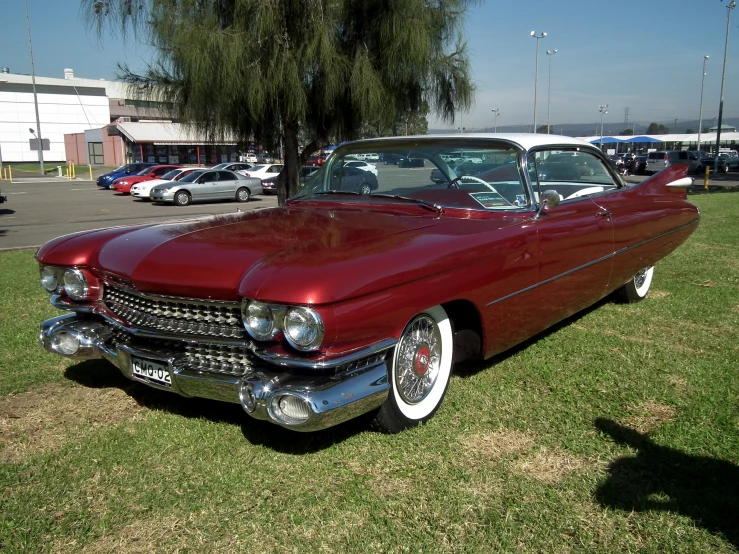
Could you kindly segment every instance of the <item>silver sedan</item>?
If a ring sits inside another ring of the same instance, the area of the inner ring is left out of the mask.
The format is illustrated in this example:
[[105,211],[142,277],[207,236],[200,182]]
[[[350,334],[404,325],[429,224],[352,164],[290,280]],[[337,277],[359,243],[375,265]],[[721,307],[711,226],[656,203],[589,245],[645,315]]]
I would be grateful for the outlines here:
[[161,202],[172,202],[176,205],[185,206],[198,201],[225,200],[233,199],[239,202],[247,202],[253,194],[263,194],[261,180],[254,178],[248,178],[230,171],[224,170],[203,169],[195,171],[178,181],[159,185],[152,188],[149,196],[152,201]]

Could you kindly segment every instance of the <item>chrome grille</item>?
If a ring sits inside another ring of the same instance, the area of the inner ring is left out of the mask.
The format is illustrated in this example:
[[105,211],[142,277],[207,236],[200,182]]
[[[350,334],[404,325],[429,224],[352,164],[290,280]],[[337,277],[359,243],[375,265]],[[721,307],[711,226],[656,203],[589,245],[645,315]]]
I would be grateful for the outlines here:
[[112,285],[106,285],[103,300],[108,309],[119,317],[130,326],[162,332],[169,332],[181,334],[224,338],[243,339],[247,335],[240,320],[240,304],[230,302],[219,302],[195,301],[188,299],[171,297],[147,296]]

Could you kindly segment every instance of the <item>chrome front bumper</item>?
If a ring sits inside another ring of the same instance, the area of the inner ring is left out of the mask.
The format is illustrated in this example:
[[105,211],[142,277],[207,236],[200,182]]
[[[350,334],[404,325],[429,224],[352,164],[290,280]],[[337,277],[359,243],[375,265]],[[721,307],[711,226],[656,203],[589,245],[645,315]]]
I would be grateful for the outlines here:
[[[73,359],[85,360],[103,358],[115,365],[128,378],[161,390],[171,391],[186,397],[199,397],[241,404],[245,411],[252,417],[273,422],[287,428],[306,432],[324,429],[366,413],[381,406],[388,394],[388,370],[386,357],[376,359],[364,366],[338,374],[308,375],[304,369],[273,365],[274,369],[254,368],[243,375],[229,375],[198,371],[178,366],[179,358],[161,349],[118,344],[111,347],[112,325],[101,318],[72,313],[47,320],[41,324],[39,341],[46,350]],[[132,357],[153,361],[166,367],[171,385],[165,385],[133,373]],[[296,421],[286,417],[283,402],[287,397],[307,415],[306,421]]]

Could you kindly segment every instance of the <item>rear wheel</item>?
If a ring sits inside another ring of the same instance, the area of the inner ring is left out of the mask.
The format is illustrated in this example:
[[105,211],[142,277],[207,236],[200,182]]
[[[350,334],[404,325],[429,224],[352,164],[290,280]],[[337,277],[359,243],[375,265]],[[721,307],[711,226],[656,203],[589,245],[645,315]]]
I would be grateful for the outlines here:
[[250,199],[250,193],[249,189],[245,187],[242,187],[237,190],[236,195],[236,200],[239,202],[248,202]]
[[393,360],[389,378],[390,391],[386,400],[376,415],[372,425],[376,428],[386,433],[396,433],[429,420],[438,409],[445,395],[451,377],[453,347],[452,326],[445,310],[440,306],[435,306],[416,316],[407,324],[393,353]]
[[654,271],[654,265],[638,271],[630,281],[617,291],[617,298],[620,302],[627,303],[634,303],[643,300],[647,295],[650,289]]
[[191,202],[191,195],[186,191],[178,191],[174,197],[174,203],[179,206],[188,206]]

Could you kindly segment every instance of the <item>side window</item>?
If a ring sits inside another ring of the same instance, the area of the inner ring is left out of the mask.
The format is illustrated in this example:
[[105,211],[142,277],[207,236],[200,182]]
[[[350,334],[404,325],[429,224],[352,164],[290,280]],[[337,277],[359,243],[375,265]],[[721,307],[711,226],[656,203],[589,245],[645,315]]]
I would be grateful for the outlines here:
[[158,177],[165,174],[166,173],[171,170],[171,168],[164,167],[160,168],[159,168],[152,172],[153,175]]
[[231,172],[223,171],[219,173],[219,181],[232,181],[236,179],[236,177]]
[[679,151],[678,159],[682,160],[686,160],[688,159],[688,155],[687,152],[683,151],[681,151],[680,153]]
[[547,190],[555,190],[563,200],[573,199],[588,196],[609,190],[613,190],[621,186],[614,179],[603,161],[595,155],[588,152],[574,151],[551,150],[547,151],[538,151],[529,156],[528,168],[537,202],[541,193]]
[[200,179],[201,181],[205,183],[213,182],[218,180],[218,173],[216,172],[206,172]]

